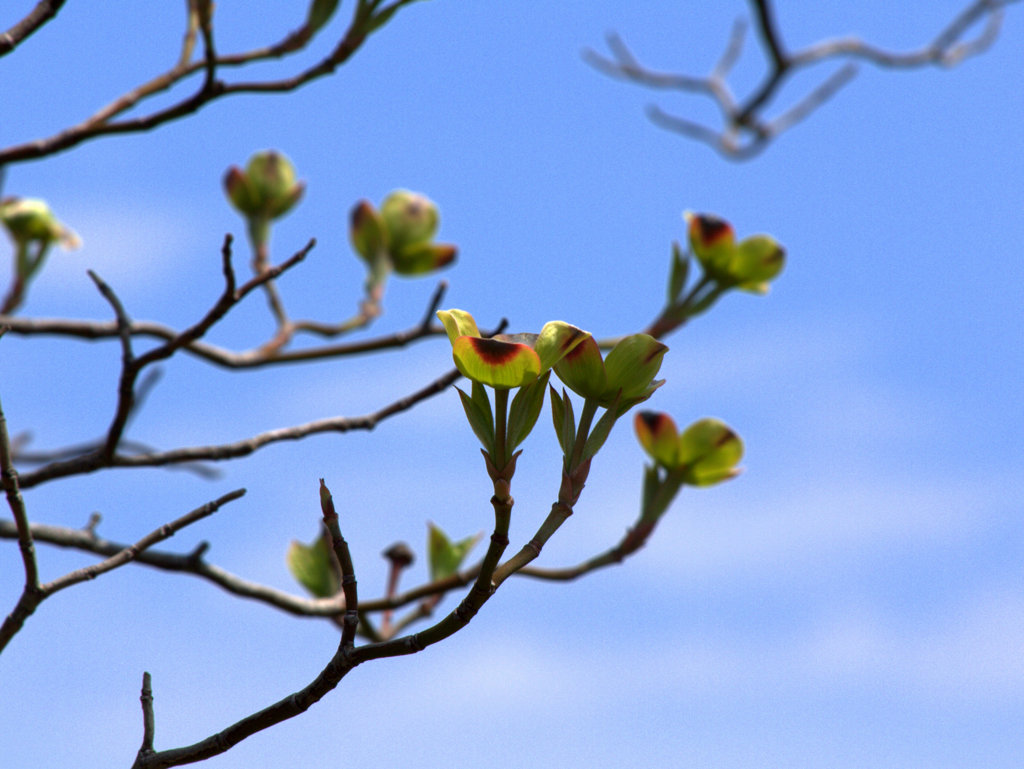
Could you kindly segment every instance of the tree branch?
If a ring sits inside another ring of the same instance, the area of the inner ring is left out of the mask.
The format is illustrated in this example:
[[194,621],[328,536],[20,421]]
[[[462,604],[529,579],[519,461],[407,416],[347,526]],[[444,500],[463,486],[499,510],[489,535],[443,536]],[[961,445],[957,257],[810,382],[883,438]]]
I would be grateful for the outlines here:
[[[736,100],[729,90],[727,78],[741,48],[745,26],[739,22],[735,25],[724,53],[710,75],[703,77],[655,71],[641,65],[622,40],[613,34],[607,37],[610,58],[588,49],[584,51],[584,59],[604,74],[655,90],[673,90],[703,94],[715,103],[721,115],[721,127],[708,126],[670,113],[657,106],[647,106],[647,116],[657,125],[709,145],[727,158],[739,160],[757,156],[775,137],[802,121],[855,77],[858,59],[880,67],[906,69],[928,66],[951,67],[986,50],[994,43],[1001,28],[1005,7],[1019,0],[975,0],[959,14],[927,45],[906,53],[886,51],[853,37],[822,41],[796,52],[787,51],[777,27],[773,6],[769,0],[750,0],[761,49],[766,61],[766,72],[760,84],[742,100]],[[780,95],[790,74],[800,69],[835,60],[846,62],[787,109],[773,118],[763,114],[770,103]],[[983,22],[982,30],[973,38],[965,39],[972,27]]]
[[25,590],[15,608],[0,627],[0,652],[20,629],[25,621],[45,599],[64,589],[129,563],[150,547],[168,538],[181,529],[216,512],[222,506],[244,495],[245,489],[238,489],[202,506],[155,530],[132,545],[124,547],[103,561],[71,572],[53,581],[40,585],[37,581],[35,590]]
[[[108,135],[143,132],[197,112],[210,103],[232,94],[293,91],[312,81],[331,74],[354,54],[371,34],[382,26],[407,0],[399,0],[390,6],[378,10],[380,2],[358,3],[348,29],[330,53],[318,63],[290,77],[276,80],[227,83],[214,77],[219,67],[237,67],[268,58],[280,58],[303,49],[315,35],[308,23],[277,44],[246,53],[220,57],[214,51],[211,25],[199,25],[204,41],[204,56],[202,61],[187,63],[192,20],[191,16],[181,59],[172,69],[127,93],[82,122],[51,136],[0,150],[0,166],[49,156],[71,148],[85,141]],[[169,89],[199,71],[205,72],[203,82],[194,94],[171,105],[139,117],[120,120],[114,118],[146,99]],[[27,19],[0,38],[0,54],[8,51],[53,15],[62,3],[55,0],[43,0]],[[44,15],[52,8],[54,12],[37,21],[34,16],[38,12]],[[30,20],[24,33],[19,28]]]
[[30,13],[0,36],[0,58],[12,51],[21,43],[38,30],[56,15],[67,0],[40,0]]

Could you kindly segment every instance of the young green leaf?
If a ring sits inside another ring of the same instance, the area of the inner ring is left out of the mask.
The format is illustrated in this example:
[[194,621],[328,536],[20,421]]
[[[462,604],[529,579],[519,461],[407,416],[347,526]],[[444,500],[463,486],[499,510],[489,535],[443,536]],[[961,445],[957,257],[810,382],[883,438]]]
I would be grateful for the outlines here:
[[550,370],[533,382],[519,389],[513,399],[510,409],[507,429],[506,454],[510,456],[529,434],[535,425],[543,404],[543,397],[550,375]]
[[487,452],[492,453],[494,449],[494,431],[493,418],[488,407],[486,414],[477,401],[469,396],[459,388],[455,388],[459,395],[469,424]]
[[312,0],[308,13],[307,24],[312,34],[314,34],[327,24],[337,8],[340,0]]
[[336,594],[340,588],[340,576],[334,562],[330,544],[325,536],[323,534],[309,546],[297,541],[292,541],[286,554],[286,563],[293,576],[313,595],[320,598],[330,597]]
[[619,402],[617,398],[609,407],[593,428],[588,436],[584,446],[582,460],[585,461],[593,457],[601,449],[618,417]]
[[440,527],[428,522],[428,552],[430,576],[433,582],[456,573],[469,552],[481,538],[482,534],[477,534],[456,542],[452,543]]
[[684,254],[678,242],[673,242],[672,247],[672,261],[668,286],[668,302],[671,306],[680,295],[686,283],[688,275],[690,262],[688,255]]

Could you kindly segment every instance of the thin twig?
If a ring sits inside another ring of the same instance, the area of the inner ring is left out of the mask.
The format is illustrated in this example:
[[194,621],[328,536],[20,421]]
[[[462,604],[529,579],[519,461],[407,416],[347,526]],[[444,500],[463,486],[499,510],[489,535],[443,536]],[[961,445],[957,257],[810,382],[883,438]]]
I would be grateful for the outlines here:
[[[657,106],[647,106],[647,116],[657,125],[706,144],[730,159],[748,159],[760,153],[769,142],[804,119],[835,94],[856,75],[855,60],[866,61],[880,67],[908,69],[929,66],[951,67],[986,50],[997,39],[1006,6],[1019,0],[975,0],[960,13],[926,46],[906,53],[886,51],[854,37],[822,41],[792,53],[785,47],[776,23],[773,5],[769,0],[750,0],[760,47],[766,60],[766,71],[759,85],[738,103],[730,93],[726,79],[739,54],[744,29],[741,25],[735,25],[726,49],[709,75],[704,77],[655,71],[642,66],[620,38],[609,34],[607,41],[610,58],[587,49],[584,59],[604,74],[657,90],[673,90],[703,94],[714,101],[721,115],[722,127],[714,127],[672,114]],[[765,117],[764,112],[780,93],[792,72],[831,60],[846,60],[843,66],[774,118]],[[984,27],[973,39],[964,39],[973,27],[984,19]]]
[[42,591],[39,580],[38,567],[31,527],[20,488],[18,474],[13,464],[10,442],[5,415],[0,403],[0,483],[3,487],[8,504],[13,516],[25,577],[22,593],[14,608],[0,626],[0,652],[20,629],[41,600]]
[[[358,342],[322,346],[290,351],[278,351],[268,355],[263,344],[246,351],[233,351],[195,340],[178,345],[184,352],[226,369],[241,369],[267,367],[282,364],[349,356],[400,348],[429,337],[445,334],[443,327],[433,322],[433,318],[447,284],[442,282],[437,287],[420,322],[410,328],[387,335]],[[35,319],[12,316],[0,316],[0,324],[7,326],[12,333],[24,336],[48,335],[93,340],[107,339],[119,336],[117,322],[39,318]],[[171,341],[179,339],[183,333],[161,324],[145,321],[132,321],[128,332],[133,336],[151,337]],[[500,333],[504,324],[482,335],[487,336]]]
[[[180,60],[171,70],[124,95],[82,122],[51,136],[0,150],[0,166],[48,156],[71,148],[82,142],[104,136],[148,131],[161,125],[193,114],[212,102],[233,94],[286,92],[293,91],[312,81],[331,74],[351,57],[379,25],[380,17],[390,14],[406,2],[397,2],[375,14],[376,4],[367,12],[367,6],[359,3],[347,30],[331,52],[317,63],[290,77],[274,80],[228,83],[215,78],[217,67],[243,65],[273,56],[278,57],[300,50],[313,36],[305,26],[277,45],[252,52],[219,58],[214,51],[211,29],[201,28],[205,48],[203,61],[182,66]],[[113,119],[141,101],[170,88],[200,70],[204,72],[203,82],[194,94],[167,107],[136,118]],[[20,40],[13,36],[3,39],[12,47]]]

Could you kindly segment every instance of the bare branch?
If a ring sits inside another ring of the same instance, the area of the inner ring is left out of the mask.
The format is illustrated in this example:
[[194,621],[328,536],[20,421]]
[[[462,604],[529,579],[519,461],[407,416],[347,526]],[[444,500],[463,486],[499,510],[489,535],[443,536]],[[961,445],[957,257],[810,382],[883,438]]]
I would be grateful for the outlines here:
[[[988,49],[998,37],[1006,6],[1019,0],[974,0],[927,45],[909,52],[886,51],[854,37],[822,41],[796,52],[787,51],[777,27],[771,0],[750,0],[760,46],[766,61],[766,72],[759,86],[741,100],[736,101],[730,92],[726,79],[741,50],[744,27],[738,23],[734,28],[726,49],[709,76],[703,77],[656,71],[643,67],[618,36],[610,35],[607,40],[610,58],[589,50],[584,52],[584,59],[604,74],[656,90],[675,90],[706,95],[714,101],[721,115],[721,127],[708,126],[670,113],[657,106],[647,106],[647,116],[657,125],[706,144],[728,158],[738,160],[754,157],[773,139],[805,118],[834,95],[855,76],[857,59],[880,67],[907,69],[928,66],[951,67]],[[775,117],[768,117],[764,113],[770,103],[779,96],[787,79],[794,71],[827,62],[845,60],[844,65]],[[983,29],[973,38],[966,37],[976,25],[983,22]]]
[[51,464],[21,476],[21,487],[28,488],[53,479],[86,473],[109,467],[153,467],[200,461],[222,461],[246,456],[271,443],[303,439],[311,435],[332,432],[341,433],[357,430],[372,430],[383,420],[409,409],[418,403],[443,391],[461,376],[456,369],[452,370],[417,391],[367,415],[356,417],[335,417],[318,420],[301,425],[268,431],[234,443],[191,447],[146,454],[116,454],[106,459],[100,451]]
[[67,0],[40,0],[30,13],[20,21],[5,32],[0,35],[0,58],[12,51],[22,42],[39,29],[57,14]]
[[[244,495],[245,489],[239,489],[222,496],[151,532],[133,545],[121,546],[104,561],[69,573],[51,582],[40,585],[36,575],[34,587],[26,586],[15,608],[0,627],[0,652],[22,627],[25,621],[45,599],[66,588],[83,581],[93,579],[101,574],[126,564],[142,556],[147,549],[171,536],[183,528],[214,513],[225,504]],[[47,527],[27,526],[23,528],[16,523],[19,543],[23,542],[27,535],[30,544],[34,530],[45,533]],[[9,523],[0,520],[0,536],[5,536],[9,531]],[[96,540],[95,535],[87,530],[83,530],[80,535]]]
[[3,487],[8,504],[13,516],[25,577],[22,593],[15,607],[0,626],[0,651],[4,648],[9,641],[20,629],[25,621],[42,599],[42,589],[40,585],[33,537],[17,474],[12,461],[11,448],[4,412],[0,404],[0,483]]
[[[127,93],[82,122],[48,137],[0,150],[0,166],[53,155],[89,140],[108,135],[145,132],[164,124],[196,113],[210,103],[232,94],[293,91],[312,81],[331,74],[346,62],[377,29],[406,1],[402,0],[378,11],[379,3],[358,3],[347,30],[331,52],[318,63],[289,77],[276,80],[227,83],[215,77],[219,67],[237,67],[268,58],[280,58],[302,50],[314,36],[306,24],[277,44],[246,53],[219,57],[215,54],[211,26],[199,24],[204,43],[203,61],[186,63],[185,54],[190,52],[193,20],[189,16],[182,56],[172,69]],[[203,82],[193,94],[169,106],[135,118],[114,119],[139,103],[180,83],[198,71],[204,72]],[[9,50],[47,19],[31,21],[23,34],[15,27],[0,39],[0,54]],[[54,0],[44,1],[37,6],[44,14],[52,7],[62,4]]]
[[211,515],[224,505],[245,495],[245,489],[236,489],[156,529],[132,545],[123,548],[103,561],[74,571],[42,586],[46,597],[66,588],[84,581],[93,579],[102,574],[124,565],[135,559],[149,548],[170,537],[187,526]]
[[[195,340],[179,343],[178,347],[191,355],[227,369],[261,368],[281,364],[342,357],[403,347],[411,343],[430,337],[445,334],[443,327],[433,322],[434,312],[439,306],[448,284],[441,282],[432,296],[421,321],[408,329],[380,337],[353,343],[345,343],[287,351],[268,351],[266,343],[245,351],[234,351]],[[15,316],[0,316],[0,323],[13,333],[23,336],[49,335],[94,340],[113,338],[119,335],[117,323],[108,321],[71,320],[60,318],[23,318]],[[161,324],[147,321],[130,321],[128,328],[130,335],[162,339],[169,342],[181,339],[183,333]],[[484,336],[500,332],[501,328],[497,328]]]

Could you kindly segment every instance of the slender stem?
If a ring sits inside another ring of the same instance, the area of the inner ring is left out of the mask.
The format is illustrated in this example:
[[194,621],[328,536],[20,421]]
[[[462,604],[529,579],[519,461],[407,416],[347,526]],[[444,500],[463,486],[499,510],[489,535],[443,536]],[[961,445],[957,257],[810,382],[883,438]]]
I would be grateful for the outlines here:
[[509,391],[505,389],[495,389],[495,433],[493,465],[499,473],[503,470],[508,460],[506,445],[508,398]]

